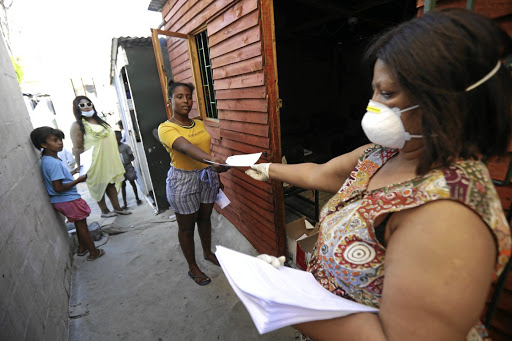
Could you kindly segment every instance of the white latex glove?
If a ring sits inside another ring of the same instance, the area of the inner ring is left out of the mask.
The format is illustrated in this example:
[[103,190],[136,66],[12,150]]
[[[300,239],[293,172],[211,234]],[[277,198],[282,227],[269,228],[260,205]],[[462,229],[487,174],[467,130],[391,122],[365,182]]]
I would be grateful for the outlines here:
[[270,179],[269,176],[269,168],[271,163],[259,163],[261,164],[256,164],[252,166],[251,165],[251,169],[245,171],[246,174],[252,178],[256,180],[262,181],[266,181]]
[[284,265],[285,260],[285,256],[281,256],[277,258],[278,257],[268,255],[266,254],[261,254],[256,257],[256,258],[260,259],[268,263],[277,269],[282,266]]

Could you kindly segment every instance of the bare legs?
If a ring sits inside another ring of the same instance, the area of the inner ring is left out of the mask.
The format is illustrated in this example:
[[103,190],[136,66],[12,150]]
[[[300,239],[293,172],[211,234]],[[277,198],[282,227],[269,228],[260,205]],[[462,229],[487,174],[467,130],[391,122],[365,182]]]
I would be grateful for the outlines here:
[[125,179],[122,183],[122,189],[121,187],[123,202],[123,209],[127,208],[126,193],[126,181]]
[[77,233],[77,236],[79,244],[78,252],[81,253],[88,249],[91,258],[97,258],[100,251],[96,248],[94,243],[90,235],[87,224],[86,219],[81,220],[74,222]]
[[[114,209],[114,210],[118,210],[121,211],[122,209],[119,204],[117,193],[117,191],[114,184],[108,184],[106,188],[106,189],[105,193],[108,197]],[[98,203],[99,206],[103,214],[109,213],[110,211],[107,206],[105,200],[105,194]]]
[[[130,180],[130,183],[133,189],[133,191],[135,195],[137,205],[143,204],[142,203],[138,196],[138,191],[135,182],[135,180]],[[122,183],[122,192],[123,204],[123,209],[126,209],[127,207],[126,194],[126,181],[125,179]]]
[[196,221],[198,226],[198,230],[203,250],[203,254],[204,258],[213,262],[218,265],[217,259],[211,250],[211,221],[210,219],[214,203],[210,204],[201,204],[198,212],[186,215],[176,213],[179,231],[178,232],[178,237],[182,251],[189,266],[190,272],[195,276],[199,276],[206,277],[196,263],[195,254],[194,232]]
[[108,197],[114,209],[114,210],[118,210],[121,211],[122,209],[119,204],[118,198],[117,191],[114,184],[108,184],[106,190],[106,194]]
[[215,255],[211,250],[211,216],[214,204],[215,203],[209,204],[201,204],[198,214],[197,220],[198,230],[203,250],[204,259],[210,261],[219,267],[218,261]]

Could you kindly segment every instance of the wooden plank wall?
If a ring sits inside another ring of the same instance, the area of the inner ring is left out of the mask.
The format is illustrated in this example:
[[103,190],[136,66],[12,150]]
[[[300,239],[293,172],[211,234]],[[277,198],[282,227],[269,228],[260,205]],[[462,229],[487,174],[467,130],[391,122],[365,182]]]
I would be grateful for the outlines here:
[[[165,21],[164,30],[188,34],[206,24],[208,35],[215,90],[218,107],[218,120],[204,120],[212,137],[212,151],[217,155],[226,157],[237,154],[264,152],[271,156],[271,137],[269,129],[268,100],[263,63],[260,18],[258,0],[244,0],[240,1],[228,0],[169,0],[162,10],[162,15]],[[280,252],[276,238],[273,188],[271,184],[252,180],[241,170],[235,168],[221,175],[226,194],[231,201],[231,205],[222,210],[217,207],[217,211],[225,216],[252,244],[261,253],[276,254]],[[168,43],[169,53],[175,81],[193,82],[193,78],[185,44],[179,39],[172,38]],[[198,116],[196,103],[190,116]],[[270,161],[265,155],[260,161]]]

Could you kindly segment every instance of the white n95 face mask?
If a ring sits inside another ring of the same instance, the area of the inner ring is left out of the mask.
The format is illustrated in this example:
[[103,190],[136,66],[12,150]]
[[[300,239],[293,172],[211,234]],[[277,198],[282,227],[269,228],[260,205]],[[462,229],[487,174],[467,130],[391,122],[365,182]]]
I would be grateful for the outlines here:
[[95,110],[93,109],[89,111],[81,111],[82,116],[87,117],[91,117],[95,114]]
[[370,141],[381,146],[391,148],[403,148],[405,142],[410,140],[412,138],[421,138],[423,135],[412,135],[405,131],[404,126],[400,117],[402,112],[408,111],[420,107],[417,105],[401,110],[398,108],[390,108],[387,106],[376,101],[370,100],[367,107],[367,111],[363,117],[361,122],[363,130]]

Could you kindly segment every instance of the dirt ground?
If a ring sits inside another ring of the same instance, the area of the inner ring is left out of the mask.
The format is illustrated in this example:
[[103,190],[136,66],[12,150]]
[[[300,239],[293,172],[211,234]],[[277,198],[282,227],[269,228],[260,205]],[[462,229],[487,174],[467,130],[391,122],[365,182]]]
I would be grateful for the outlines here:
[[[297,340],[299,333],[290,327],[259,336],[247,311],[232,289],[220,268],[203,259],[199,238],[196,232],[196,258],[200,267],[212,280],[210,284],[202,287],[194,283],[187,275],[188,268],[181,252],[177,236],[177,223],[170,221],[169,216],[174,214],[169,210],[155,216],[151,206],[144,201],[143,205],[137,207],[131,186],[127,186],[128,205],[133,215],[102,219],[97,205],[89,196],[85,184],[79,184],[78,189],[93,211],[88,220],[89,225],[96,220],[109,235],[98,242],[106,252],[105,256],[93,261],[86,261],[86,257],[74,255],[70,304],[69,341],[102,340],[152,340],[156,341],[173,340],[230,340],[234,341],[259,340]],[[256,251],[238,231],[225,218],[214,211],[212,218],[212,246],[220,245],[248,254],[257,255]]]

